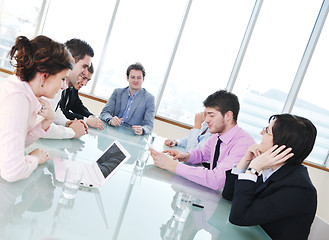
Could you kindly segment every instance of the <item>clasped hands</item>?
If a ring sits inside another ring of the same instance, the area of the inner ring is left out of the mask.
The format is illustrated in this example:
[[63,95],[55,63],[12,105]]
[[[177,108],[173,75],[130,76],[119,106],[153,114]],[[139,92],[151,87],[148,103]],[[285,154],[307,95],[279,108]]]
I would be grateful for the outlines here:
[[75,119],[66,122],[65,126],[73,129],[75,133],[75,134],[74,138],[78,138],[84,135],[84,134],[88,134],[88,127],[84,121],[82,120]]
[[280,146],[276,145],[273,146],[263,153],[258,150],[259,144],[254,144],[248,148],[247,152],[236,167],[239,169],[247,169],[248,167],[256,169],[257,173],[267,169],[272,168],[276,169],[276,168],[281,166],[290,158],[294,155],[291,151],[292,151],[292,148],[288,147],[287,149],[285,145]]

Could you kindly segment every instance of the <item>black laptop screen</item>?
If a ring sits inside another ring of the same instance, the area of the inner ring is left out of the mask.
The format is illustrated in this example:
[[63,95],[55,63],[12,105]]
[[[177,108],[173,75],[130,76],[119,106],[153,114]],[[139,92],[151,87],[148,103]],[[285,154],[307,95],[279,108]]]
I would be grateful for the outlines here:
[[97,163],[101,170],[105,178],[126,158],[126,156],[125,155],[115,143],[113,143],[113,145],[109,148],[107,150],[97,161]]

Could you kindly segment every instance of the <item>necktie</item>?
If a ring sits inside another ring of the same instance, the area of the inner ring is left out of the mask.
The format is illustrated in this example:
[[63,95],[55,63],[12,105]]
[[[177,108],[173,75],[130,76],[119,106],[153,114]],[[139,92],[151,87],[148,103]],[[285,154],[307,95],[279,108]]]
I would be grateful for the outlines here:
[[70,99],[71,91],[72,93],[72,88],[67,88],[65,91],[65,95],[64,100],[66,97],[66,101],[64,107],[65,108],[66,108],[68,103]]
[[218,140],[217,142],[214,156],[213,161],[213,165],[212,167],[213,169],[216,168],[218,159],[219,158],[220,150],[220,146],[221,142],[222,142],[220,138],[218,136]]
[[[62,107],[65,108],[68,102],[68,96],[70,95],[68,95],[71,91],[70,92],[70,88],[66,88],[68,89],[63,90],[61,94],[61,98],[58,103],[55,109],[55,113],[59,107],[62,109]],[[63,102],[65,101],[65,103]],[[64,103],[64,106],[63,104]]]

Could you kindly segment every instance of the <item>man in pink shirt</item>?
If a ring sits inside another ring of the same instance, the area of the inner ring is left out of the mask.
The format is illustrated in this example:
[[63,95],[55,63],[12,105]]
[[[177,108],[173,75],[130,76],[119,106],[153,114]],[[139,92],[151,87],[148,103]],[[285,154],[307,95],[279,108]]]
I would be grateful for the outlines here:
[[[255,143],[251,136],[237,125],[237,119],[240,107],[237,96],[225,90],[220,90],[210,95],[203,103],[205,107],[205,112],[206,116],[205,121],[209,126],[209,130],[212,135],[204,146],[187,152],[180,152],[176,150],[167,150],[162,153],[158,152],[153,149],[150,150],[155,165],[159,167],[170,171],[188,179],[194,182],[215,190],[223,189],[225,182],[225,171],[232,168],[234,164],[238,163],[244,155],[249,147]],[[191,166],[191,164],[202,164],[203,162],[204,166]],[[168,153],[174,158],[171,158],[163,153]],[[206,161],[211,161],[208,167]],[[187,162],[187,165],[181,162]]]

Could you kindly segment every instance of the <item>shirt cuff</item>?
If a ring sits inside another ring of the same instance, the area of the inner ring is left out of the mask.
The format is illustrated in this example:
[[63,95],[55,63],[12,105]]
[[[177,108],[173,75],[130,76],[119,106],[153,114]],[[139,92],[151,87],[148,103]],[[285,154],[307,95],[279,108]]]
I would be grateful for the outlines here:
[[257,182],[257,176],[253,174],[247,173],[241,173],[238,175],[238,179],[241,180],[249,180],[255,182]]
[[107,124],[111,125],[110,122],[112,118],[107,118],[105,119],[106,123],[109,123]]
[[231,172],[232,174],[239,175],[241,173],[245,173],[246,169],[242,169],[236,168],[237,164],[234,164]]

